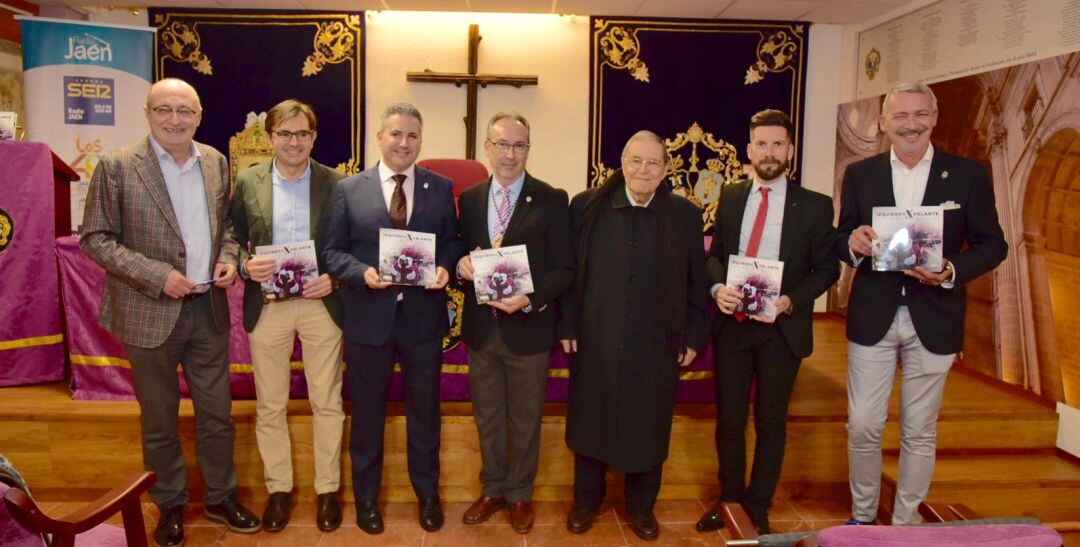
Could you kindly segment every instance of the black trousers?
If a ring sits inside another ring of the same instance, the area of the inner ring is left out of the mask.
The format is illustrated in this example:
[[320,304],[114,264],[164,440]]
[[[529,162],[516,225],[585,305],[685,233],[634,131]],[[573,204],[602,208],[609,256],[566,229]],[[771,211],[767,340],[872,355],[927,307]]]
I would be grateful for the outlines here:
[[[742,501],[750,510],[763,511],[770,507],[778,482],[785,450],[787,410],[792,390],[801,360],[793,354],[776,325],[748,319],[740,323],[728,323],[714,340],[717,396],[716,446],[720,462],[718,476],[723,501]],[[746,481],[746,451],[745,432],[748,419],[752,380],[757,378],[754,402],[754,424],[756,439],[753,464],[748,487]]]
[[[578,505],[592,509],[598,508],[603,501],[606,493],[606,473],[608,465],[603,461],[575,453],[574,502]],[[651,514],[660,489],[662,478],[662,461],[646,472],[630,472],[625,474],[624,492],[627,512],[633,515]]]
[[411,483],[418,499],[437,497],[438,490],[441,420],[439,402],[442,344],[441,337],[419,343],[402,341],[402,335],[409,326],[399,313],[396,317],[392,334],[386,343],[376,346],[350,343],[346,335],[345,348],[346,378],[351,401],[352,415],[349,450],[352,464],[354,494],[357,501],[374,501],[379,493],[383,468],[383,444],[389,383],[395,358],[400,362],[406,391],[407,465]]
[[211,307],[212,297],[207,294],[183,304],[178,320],[168,338],[157,348],[144,348],[123,344],[130,361],[135,393],[140,406],[141,433],[144,467],[157,473],[158,479],[149,491],[150,499],[162,509],[185,505],[188,500],[186,466],[177,430],[180,390],[176,368],[179,363],[188,386],[195,411],[196,451],[200,472],[206,486],[205,504],[214,505],[237,492],[237,480],[233,464],[233,444],[234,430],[231,414],[228,353],[229,333],[215,330]]

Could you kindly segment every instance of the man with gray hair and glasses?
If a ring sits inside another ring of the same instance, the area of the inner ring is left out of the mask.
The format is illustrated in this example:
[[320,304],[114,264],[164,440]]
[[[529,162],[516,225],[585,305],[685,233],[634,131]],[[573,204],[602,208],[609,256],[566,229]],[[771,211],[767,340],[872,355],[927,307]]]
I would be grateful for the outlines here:
[[[380,534],[385,528],[375,501],[381,486],[386,399],[394,362],[400,362],[406,393],[407,447],[409,476],[419,501],[419,522],[427,532],[440,529],[444,520],[438,494],[440,433],[441,429],[439,401],[442,343],[449,321],[444,288],[461,254],[451,181],[415,165],[422,143],[422,116],[412,104],[396,103],[384,109],[377,137],[381,155],[378,165],[340,181],[332,197],[326,228],[326,244],[321,254],[329,273],[343,283],[346,379],[354,413],[349,436],[358,527],[370,534]],[[378,268],[381,227],[433,234],[436,240],[436,279],[425,286],[392,285],[380,278]]]
[[[920,519],[917,508],[927,495],[935,464],[936,424],[947,375],[964,339],[965,285],[1000,264],[1008,249],[999,222],[987,169],[980,163],[936,149],[929,140],[938,119],[937,101],[932,90],[922,83],[903,83],[892,88],[885,96],[878,125],[890,140],[890,151],[849,165],[843,177],[836,255],[857,269],[851,293],[847,320],[848,354],[848,455],[853,518],[847,524],[871,524],[876,519],[882,466],[881,441],[898,360],[902,362],[899,471],[892,524],[918,523]],[[921,266],[905,271],[875,271],[869,258],[878,235],[871,224],[874,207],[895,207],[906,209],[922,206],[943,207],[943,267],[937,272]]]
[[469,349],[469,381],[483,464],[479,477],[484,486],[480,496],[463,515],[464,524],[479,524],[509,505],[511,526],[517,533],[528,533],[533,525],[534,513],[531,501],[538,464],[541,423],[550,353],[555,341],[557,299],[573,283],[574,259],[570,233],[567,193],[531,176],[525,169],[530,147],[530,128],[526,119],[516,112],[498,112],[489,121],[484,149],[492,170],[492,179],[465,191],[459,199],[461,232],[465,249],[483,249],[525,245],[535,292],[478,304],[473,284],[473,264],[467,255],[456,265],[466,293],[463,313],[462,336]]
[[225,291],[235,280],[238,250],[229,216],[229,171],[225,157],[213,148],[192,140],[201,121],[202,107],[195,89],[184,81],[168,77],[152,85],[144,108],[151,135],[142,141],[104,156],[95,170],[88,190],[80,248],[107,272],[98,322],[120,339],[130,363],[135,395],[139,402],[144,467],[158,474],[149,496],[162,512],[152,539],[162,547],[184,544],[183,511],[188,498],[186,468],[177,428],[180,393],[176,367],[180,364],[195,410],[196,450],[205,487],[205,517],[225,524],[235,532],[252,533],[260,530],[260,520],[236,499],[237,481],[233,463],[233,436],[229,374],[229,311]]

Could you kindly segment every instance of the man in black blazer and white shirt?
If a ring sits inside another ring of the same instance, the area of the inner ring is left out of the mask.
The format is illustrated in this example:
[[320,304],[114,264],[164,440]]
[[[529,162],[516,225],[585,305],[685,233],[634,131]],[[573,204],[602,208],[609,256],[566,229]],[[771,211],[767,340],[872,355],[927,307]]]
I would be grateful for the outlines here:
[[[831,198],[791,183],[785,175],[794,153],[792,120],[783,112],[766,109],[752,116],[747,152],[754,169],[753,178],[724,187],[717,207],[712,242],[706,264],[711,294],[722,314],[715,320],[714,337],[718,414],[716,442],[720,463],[719,478],[722,490],[720,500],[696,525],[701,532],[721,528],[720,501],[740,501],[761,533],[769,533],[768,512],[778,481],[785,448],[787,408],[800,363],[813,352],[812,317],[814,301],[839,279],[839,265],[833,253],[836,232],[833,226],[833,207]],[[726,286],[728,261],[732,255],[784,261],[783,275],[775,322],[766,322],[735,312],[742,291]],[[754,406],[756,444],[750,483],[747,487],[745,435],[752,378],[758,378]]]
[[[906,524],[920,521],[916,506],[925,499],[934,469],[937,419],[947,374],[963,343],[966,283],[996,267],[1006,257],[1007,247],[999,222],[987,169],[982,165],[931,146],[929,138],[938,118],[937,100],[930,88],[920,82],[895,85],[884,98],[879,125],[891,140],[891,151],[851,164],[844,174],[836,255],[857,267],[850,299],[847,324],[849,344],[848,389],[848,447],[853,514],[850,524],[873,523],[877,512],[882,461],[881,442],[897,360],[903,362],[900,401],[901,448],[893,524]],[[922,205],[944,207],[943,270],[935,273],[922,267],[903,272],[875,272],[866,257],[872,255],[872,242],[877,236],[871,225],[874,206],[916,207]]]
[[531,501],[538,464],[540,434],[548,366],[556,332],[556,300],[573,284],[575,271],[567,193],[531,176],[526,170],[530,141],[529,121],[516,112],[497,112],[488,124],[484,150],[492,169],[492,179],[463,192],[459,200],[459,222],[465,249],[475,249],[526,245],[534,289],[533,294],[513,296],[481,305],[476,302],[471,258],[466,255],[457,266],[466,293],[462,323],[462,336],[469,349],[469,380],[483,463],[480,475],[483,488],[480,496],[463,515],[464,524],[479,524],[509,504],[511,526],[519,533],[528,533],[535,519]]

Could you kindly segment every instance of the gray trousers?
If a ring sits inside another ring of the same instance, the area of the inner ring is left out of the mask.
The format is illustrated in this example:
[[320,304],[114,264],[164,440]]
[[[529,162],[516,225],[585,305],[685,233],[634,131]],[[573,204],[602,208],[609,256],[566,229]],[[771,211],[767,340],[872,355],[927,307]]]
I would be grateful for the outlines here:
[[849,418],[847,423],[849,472],[853,517],[864,522],[876,519],[879,500],[882,465],[881,444],[898,357],[903,363],[900,391],[900,445],[899,472],[892,525],[921,522],[917,507],[927,496],[935,465],[936,425],[946,379],[955,355],[934,354],[924,348],[917,335],[906,306],[901,305],[885,337],[872,347],[850,343],[847,381]]
[[482,348],[469,350],[469,375],[472,403],[480,441],[482,464],[480,476],[483,495],[494,498],[504,498],[510,503],[532,500],[533,482],[537,473],[543,407],[550,354],[546,352],[528,355],[515,355],[505,345],[496,326],[489,335]]
[[135,393],[139,403],[144,466],[157,474],[157,480],[149,492],[151,500],[163,510],[183,504],[188,501],[186,468],[177,430],[180,395],[177,364],[181,364],[195,410],[196,448],[200,471],[207,488],[204,500],[207,505],[217,504],[236,492],[237,484],[233,463],[233,442],[234,430],[231,418],[231,395],[229,389],[228,332],[220,333],[213,328],[211,297],[207,295],[184,304],[178,320],[170,336],[157,348],[142,348],[123,344],[131,364]]

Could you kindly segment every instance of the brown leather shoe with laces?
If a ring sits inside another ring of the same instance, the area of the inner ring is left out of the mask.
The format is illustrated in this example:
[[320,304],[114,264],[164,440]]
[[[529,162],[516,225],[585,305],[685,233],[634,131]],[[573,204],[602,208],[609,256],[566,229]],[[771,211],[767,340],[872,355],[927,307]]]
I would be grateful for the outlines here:
[[535,515],[531,501],[524,502],[516,502],[511,505],[510,510],[510,519],[511,525],[515,532],[522,534],[527,534],[532,529]]
[[493,498],[481,496],[467,509],[463,516],[463,523],[469,525],[475,525],[486,521],[495,513],[505,508],[507,504],[503,498]]

